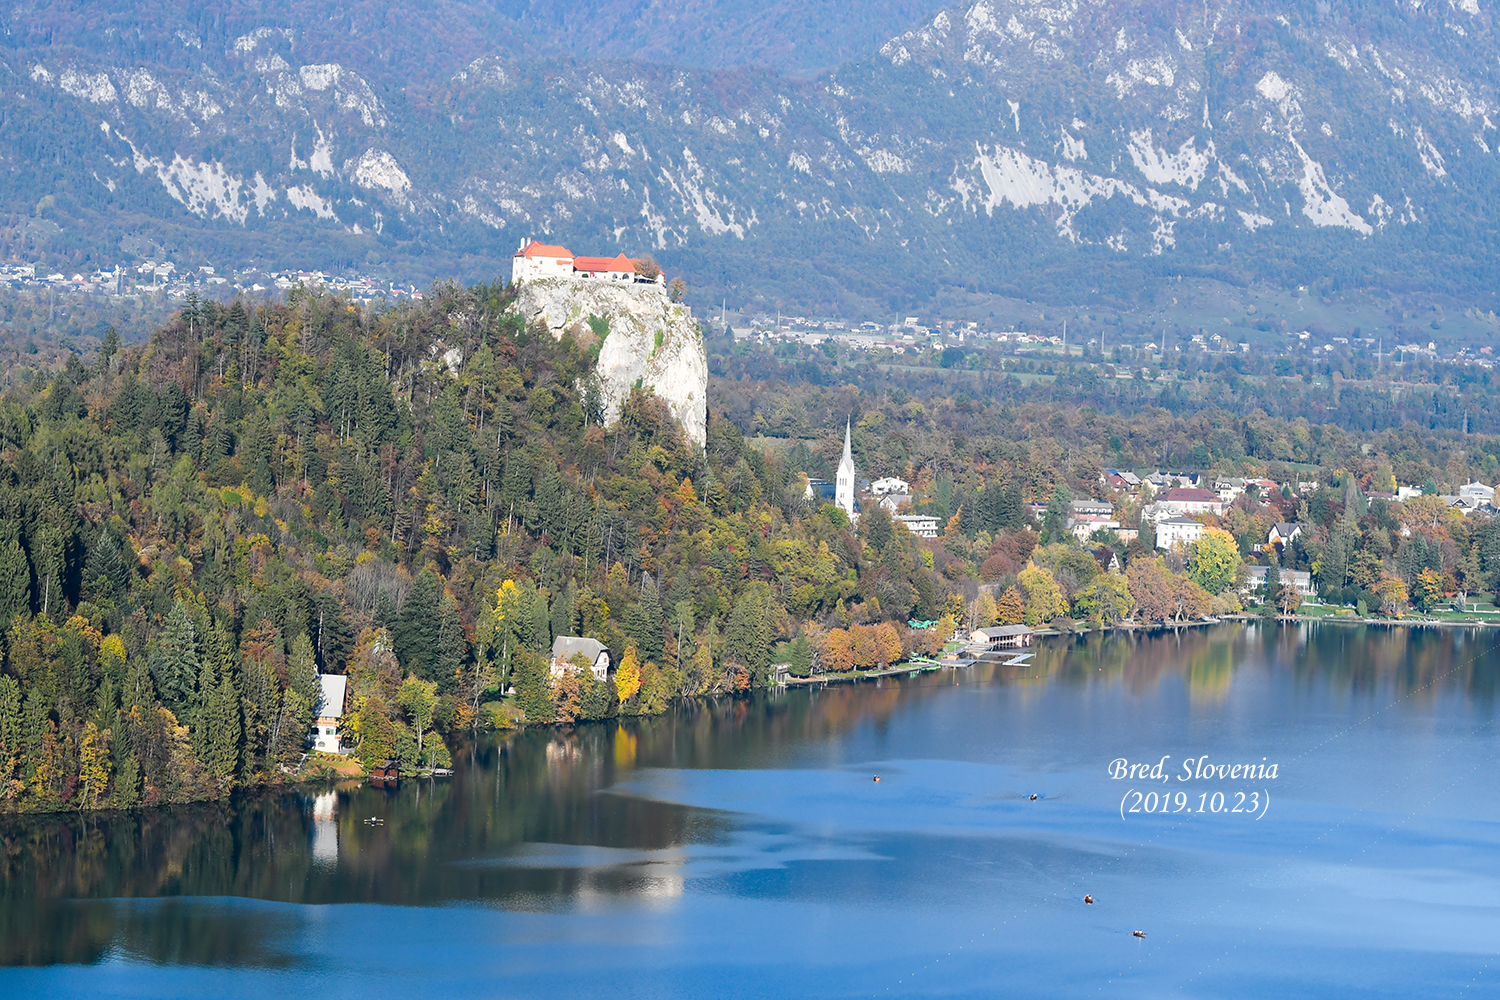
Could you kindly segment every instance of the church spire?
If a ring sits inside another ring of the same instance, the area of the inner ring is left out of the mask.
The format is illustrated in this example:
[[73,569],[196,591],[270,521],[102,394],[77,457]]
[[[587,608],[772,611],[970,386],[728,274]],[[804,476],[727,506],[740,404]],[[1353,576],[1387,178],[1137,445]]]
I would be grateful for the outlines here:
[[835,501],[850,517],[851,521],[857,518],[855,506],[855,468],[852,456],[851,440],[852,418],[846,421],[846,435],[842,457],[837,470]]

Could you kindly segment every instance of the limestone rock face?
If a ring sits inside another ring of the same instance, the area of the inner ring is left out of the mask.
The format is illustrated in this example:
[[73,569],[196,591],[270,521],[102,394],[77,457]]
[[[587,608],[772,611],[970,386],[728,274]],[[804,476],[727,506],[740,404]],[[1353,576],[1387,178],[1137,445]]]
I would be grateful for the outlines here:
[[611,282],[549,278],[522,281],[515,307],[529,324],[541,318],[557,339],[576,324],[585,324],[591,315],[608,319],[609,332],[602,345],[596,366],[606,423],[616,423],[631,388],[637,380],[667,403],[688,438],[702,449],[706,440],[706,407],[708,376],[706,349],[688,306],[671,302],[660,284],[616,284]]

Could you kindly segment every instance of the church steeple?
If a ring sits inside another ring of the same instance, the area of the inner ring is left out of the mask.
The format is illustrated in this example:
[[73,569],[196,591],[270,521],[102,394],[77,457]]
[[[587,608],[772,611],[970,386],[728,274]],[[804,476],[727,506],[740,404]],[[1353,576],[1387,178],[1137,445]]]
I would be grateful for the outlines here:
[[852,420],[846,420],[846,435],[841,460],[837,470],[835,499],[838,506],[844,510],[852,520],[856,517],[854,497],[855,479],[855,468],[852,456],[851,438]]

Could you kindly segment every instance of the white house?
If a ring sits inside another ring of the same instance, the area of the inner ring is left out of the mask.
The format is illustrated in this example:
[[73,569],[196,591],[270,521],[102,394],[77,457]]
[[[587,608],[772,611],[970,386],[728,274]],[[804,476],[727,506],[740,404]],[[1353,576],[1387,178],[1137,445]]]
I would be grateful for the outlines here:
[[1302,534],[1301,524],[1279,522],[1274,524],[1268,533],[1268,544],[1282,549],[1293,540]]
[[908,493],[902,492],[898,493],[889,493],[879,497],[879,504],[891,514],[896,515],[902,506],[909,506],[912,498]]
[[1102,530],[1117,531],[1121,526],[1119,521],[1113,518],[1096,515],[1085,514],[1076,516],[1070,520],[1068,526],[1076,538],[1081,542],[1087,542],[1095,531]]
[[1208,513],[1219,515],[1223,514],[1226,505],[1219,495],[1207,489],[1184,487],[1166,489],[1157,496],[1152,506],[1154,518],[1179,518],[1189,515]]
[[870,485],[870,491],[873,496],[884,496],[890,494],[910,494],[910,488],[909,483],[896,477],[884,477],[874,481]]
[[1492,505],[1495,493],[1495,488],[1478,482],[1473,482],[1461,486],[1458,495],[1460,499],[1466,501],[1469,505],[1475,508]]
[[1109,501],[1089,499],[1076,499],[1071,502],[1071,511],[1074,516],[1086,515],[1108,517],[1113,516],[1114,510],[1113,504]]
[[892,520],[903,525],[913,534],[923,538],[937,538],[939,534],[939,520],[936,516],[918,515],[897,515]]
[[566,636],[558,636],[553,641],[549,665],[551,674],[555,678],[561,678],[573,665],[574,656],[583,655],[589,662],[589,668],[596,681],[603,681],[607,678],[610,662],[608,647],[593,638]]
[[[1280,569],[1280,577],[1283,585],[1291,584],[1296,587],[1300,594],[1305,597],[1315,596],[1316,590],[1310,571]],[[1269,568],[1262,566],[1248,567],[1245,592],[1265,589]]]
[[347,677],[342,675],[319,674],[320,694],[316,708],[317,716],[313,731],[314,747],[318,751],[337,754],[342,752],[338,730],[343,713],[347,688]]
[[549,245],[526,239],[513,257],[512,283],[526,279],[559,278],[571,278],[574,272],[574,254],[564,247]]
[[1181,517],[1163,519],[1156,523],[1156,544],[1159,549],[1170,550],[1180,544],[1186,547],[1201,538],[1205,529],[1201,522]]

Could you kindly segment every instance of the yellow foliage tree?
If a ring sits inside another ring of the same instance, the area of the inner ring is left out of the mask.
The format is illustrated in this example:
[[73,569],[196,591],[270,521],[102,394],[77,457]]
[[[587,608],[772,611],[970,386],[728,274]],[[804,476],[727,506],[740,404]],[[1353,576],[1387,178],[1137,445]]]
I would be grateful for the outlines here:
[[1029,562],[1027,566],[1018,576],[1018,581],[1026,594],[1025,623],[1032,627],[1048,622],[1066,612],[1067,606],[1060,588],[1049,571]]
[[642,674],[637,652],[633,645],[627,645],[616,670],[615,681],[616,691],[619,702],[623,705],[636,695],[641,686]]

